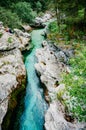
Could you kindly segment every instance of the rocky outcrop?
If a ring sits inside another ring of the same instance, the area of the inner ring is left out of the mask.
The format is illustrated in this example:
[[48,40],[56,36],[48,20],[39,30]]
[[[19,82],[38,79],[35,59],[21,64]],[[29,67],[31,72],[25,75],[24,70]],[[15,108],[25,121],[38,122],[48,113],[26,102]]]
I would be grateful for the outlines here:
[[44,16],[40,17],[36,17],[35,22],[38,23],[44,23],[51,19],[52,17],[53,16],[49,13],[46,13]]
[[[45,115],[45,129],[48,130],[78,130],[83,129],[85,130],[86,126],[86,124],[80,124],[69,115],[66,115],[66,111],[65,113],[66,108],[62,99],[60,99],[59,94],[61,94],[62,90],[63,92],[65,88],[65,85],[63,84],[59,84],[59,83],[62,79],[62,72],[66,72],[69,73],[70,71],[69,67],[67,66],[68,58],[73,55],[73,50],[71,49],[67,50],[67,51],[61,48],[55,46],[51,44],[47,44],[47,43],[45,40],[42,45],[44,47],[36,51],[36,55],[38,60],[38,63],[34,65],[40,77],[41,81],[46,87],[48,91],[48,95],[45,95],[45,99],[47,100],[48,99],[49,104],[50,102],[50,106]],[[69,98],[69,96],[65,94],[64,96],[63,94],[63,98]]]
[[[55,92],[56,94],[57,92],[57,90],[56,90],[59,84],[59,81],[61,81],[61,74],[63,71],[67,71],[67,67],[66,66],[62,60],[64,61],[67,59],[65,59],[66,57],[64,53],[58,48],[57,48],[51,44],[52,45],[48,45],[46,41],[44,41],[42,45],[45,48],[39,49],[36,51],[36,55],[38,59],[38,63],[34,65],[36,66],[35,67],[37,71],[40,76],[41,80],[47,87],[49,94],[52,100],[56,98]],[[58,53],[62,53],[62,55],[60,54]],[[59,58],[58,56],[59,54]]]
[[36,17],[34,22],[35,23],[31,25],[32,27],[39,28],[44,28],[46,26],[45,22],[46,22],[52,18],[52,14],[50,14],[49,12],[44,15],[45,16],[40,17]]
[[19,76],[23,77],[22,76],[26,77],[25,76],[26,74],[24,65],[22,60],[22,56],[20,51],[19,49],[15,49],[9,52],[1,53],[0,56],[0,124],[2,123],[3,119],[3,118],[5,115],[7,111],[8,106],[8,102],[10,97],[11,92],[18,86],[19,82],[17,81]]
[[24,31],[28,32],[32,30],[32,28],[28,25],[22,25],[22,27],[24,30]]
[[[15,49],[13,50],[12,50],[8,52],[4,52],[0,54],[0,124],[2,124],[3,119],[7,111],[8,107],[8,102],[11,96],[11,94],[15,88],[19,87],[19,83],[21,85],[20,87],[22,86],[22,80],[24,80],[26,76],[25,67],[23,63],[22,57],[21,53],[19,49]],[[18,79],[20,76],[20,81]],[[21,83],[18,82],[20,82],[21,80]]]
[[[74,122],[72,118],[71,121],[72,122],[65,120],[64,116],[65,118],[65,111],[63,105],[57,100],[58,101],[52,101],[54,102],[50,103],[50,106],[45,116],[45,126],[46,130],[86,130],[86,124],[84,123],[80,124],[82,123],[77,123],[76,121]],[[67,118],[69,118],[68,116]]]
[[8,51],[13,49],[18,48],[22,51],[23,50],[25,50],[26,46],[30,45],[29,44],[29,42],[31,38],[30,34],[29,34],[25,32],[25,33],[18,29],[14,29],[14,33],[12,33],[8,32],[10,31],[6,32],[4,27],[0,29],[0,51],[6,51],[4,50]]
[[[15,106],[16,108],[16,103],[15,98],[17,97],[14,96],[13,95],[13,100],[11,101],[13,91],[17,89],[17,94],[15,93],[16,96],[18,95],[18,90],[22,90],[22,85],[24,82],[24,86],[23,87],[25,87],[26,74],[25,67],[23,62],[23,58],[20,50],[26,49],[25,48],[26,44],[28,44],[28,42],[30,39],[30,35],[26,33],[21,32],[20,30],[16,30],[16,33],[12,34],[8,32],[6,32],[3,26],[0,26],[1,27],[0,30],[0,130],[1,130],[1,125],[6,114],[8,110],[8,106],[10,110],[11,109],[9,104],[9,100],[11,102],[12,112]],[[7,129],[6,127],[5,130]]]

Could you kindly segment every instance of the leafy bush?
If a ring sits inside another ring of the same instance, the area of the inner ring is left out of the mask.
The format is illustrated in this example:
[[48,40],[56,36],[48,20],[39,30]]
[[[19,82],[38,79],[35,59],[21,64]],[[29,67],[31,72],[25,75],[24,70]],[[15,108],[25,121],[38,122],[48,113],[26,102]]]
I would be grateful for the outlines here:
[[49,27],[50,32],[55,33],[59,30],[58,29],[56,21],[52,22],[51,22],[48,27]]
[[9,26],[11,28],[19,27],[21,23],[18,16],[16,15],[18,14],[13,13],[9,10],[5,9],[2,7],[0,7],[0,21],[2,21],[3,22],[5,26]]
[[9,37],[7,41],[8,43],[12,43],[13,41],[12,37]]
[[27,2],[18,2],[16,5],[15,3],[14,10],[22,21],[23,22],[27,22],[25,23],[32,22],[36,15],[36,12],[33,11],[30,4]]
[[36,8],[37,12],[40,12],[42,9],[42,4],[38,1],[36,4]]

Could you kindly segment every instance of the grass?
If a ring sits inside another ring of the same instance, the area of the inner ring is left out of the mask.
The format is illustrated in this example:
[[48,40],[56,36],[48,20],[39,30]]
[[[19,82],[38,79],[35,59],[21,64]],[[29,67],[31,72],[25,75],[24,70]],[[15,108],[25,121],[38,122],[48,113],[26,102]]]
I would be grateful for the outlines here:
[[[65,90],[60,93],[57,94],[57,97],[67,109],[68,110],[67,112],[71,114],[73,117],[79,121],[85,121],[86,123],[86,43],[84,39],[82,38],[85,34],[86,33],[80,30],[81,29],[75,30],[73,26],[68,27],[66,24],[64,24],[60,25],[61,29],[61,33],[59,35],[58,28],[55,21],[49,25],[49,29],[48,40],[50,40],[54,42],[57,46],[62,44],[63,47],[65,44],[65,48],[68,44],[69,45],[74,49],[75,55],[70,59],[69,60],[69,64],[71,68],[71,73],[66,73],[62,74],[63,78],[64,79],[60,82],[63,83],[64,83],[66,88],[65,89]],[[69,95],[69,98],[63,99],[63,96],[65,93]]]
[[13,42],[13,38],[11,37],[9,37],[7,41],[9,44]]
[[72,113],[74,117],[80,121],[86,121],[86,80],[85,82],[86,78],[86,46],[83,44],[79,44],[79,46],[80,47],[76,48],[75,53],[75,57],[71,58],[69,61],[69,63],[71,67],[71,73],[67,74],[65,73],[63,76],[63,81],[62,81],[65,85],[66,87],[66,91],[63,93],[68,92],[69,92],[70,98],[70,99],[65,100],[66,105],[68,106],[69,112],[70,113]]

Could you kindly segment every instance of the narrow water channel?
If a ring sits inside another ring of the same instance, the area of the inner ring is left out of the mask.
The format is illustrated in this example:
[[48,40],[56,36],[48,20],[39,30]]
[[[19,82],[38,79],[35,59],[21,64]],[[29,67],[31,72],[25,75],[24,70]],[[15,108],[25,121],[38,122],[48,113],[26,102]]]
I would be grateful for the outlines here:
[[41,35],[44,30],[45,29],[40,29],[42,30],[36,30],[32,31],[32,43],[34,47],[30,53],[30,54],[27,55],[25,62],[25,64],[27,72],[27,81],[25,101],[25,109],[21,117],[20,122],[20,130],[44,130],[43,126],[44,124],[44,115],[47,108],[47,105],[44,99],[43,94],[43,89],[41,87],[40,81],[36,74],[36,72],[34,66],[34,65],[37,61],[36,56],[35,58],[36,49],[41,47],[41,44],[44,39],[45,38]]

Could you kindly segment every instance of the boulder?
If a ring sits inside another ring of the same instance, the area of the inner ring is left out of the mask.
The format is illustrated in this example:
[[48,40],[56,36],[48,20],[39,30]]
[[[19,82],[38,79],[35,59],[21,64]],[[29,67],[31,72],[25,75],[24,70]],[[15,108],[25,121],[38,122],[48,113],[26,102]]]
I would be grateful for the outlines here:
[[27,32],[23,33],[21,30],[15,29],[15,33],[14,34],[9,32],[6,32],[5,29],[0,29],[0,51],[8,51],[13,49],[18,48],[22,50],[25,50],[27,48],[25,47],[29,45],[29,42],[31,38],[30,34],[26,33]]
[[52,18],[52,15],[49,13],[45,13],[43,17],[36,17],[33,25],[30,26],[34,27],[43,28],[47,25],[45,23]]
[[26,32],[22,32],[22,31],[18,29],[14,29],[15,34],[19,37],[21,36],[27,38],[31,38],[31,35],[30,34]]
[[51,19],[52,17],[52,15],[48,13],[45,13],[43,17],[36,17],[35,22],[38,23],[44,23]]
[[32,30],[32,28],[28,25],[22,25],[22,26],[25,32],[26,31],[27,32]]
[[11,50],[18,47],[20,43],[18,38],[14,37],[16,36],[11,34],[11,33],[3,31],[5,30],[0,30],[0,32],[2,35],[0,38],[0,51]]

